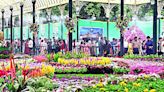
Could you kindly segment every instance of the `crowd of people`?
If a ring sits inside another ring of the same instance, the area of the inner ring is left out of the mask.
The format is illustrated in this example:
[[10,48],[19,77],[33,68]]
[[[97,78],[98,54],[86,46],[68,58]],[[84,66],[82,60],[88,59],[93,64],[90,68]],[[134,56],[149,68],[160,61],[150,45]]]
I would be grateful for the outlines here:
[[[120,54],[120,40],[118,39],[113,38],[112,42],[108,40],[104,37],[102,37],[97,40],[91,39],[84,39],[77,42],[78,41],[73,40],[72,47],[73,45],[73,51],[79,52],[83,52],[89,55],[94,56],[119,56]],[[64,53],[68,51],[68,41],[62,40],[56,40],[53,36],[53,39],[44,39],[40,38],[36,41],[35,42],[35,49],[33,47],[33,40],[30,38],[24,41],[23,42],[23,53],[31,55],[36,54],[34,55],[43,55],[47,53],[56,53],[60,52]],[[153,43],[152,39],[148,36],[146,40],[142,40],[142,39],[136,37],[132,39],[126,40],[124,40],[124,53],[127,54],[131,54],[148,55],[153,54]],[[160,55],[164,54],[164,38],[159,38],[158,43],[158,54]],[[13,42],[14,52],[16,54],[20,52],[21,52],[20,47],[21,47],[21,43],[20,39],[18,39]],[[10,43],[9,41],[5,41],[4,46],[5,46],[9,47]],[[35,50],[35,53],[34,52]]]

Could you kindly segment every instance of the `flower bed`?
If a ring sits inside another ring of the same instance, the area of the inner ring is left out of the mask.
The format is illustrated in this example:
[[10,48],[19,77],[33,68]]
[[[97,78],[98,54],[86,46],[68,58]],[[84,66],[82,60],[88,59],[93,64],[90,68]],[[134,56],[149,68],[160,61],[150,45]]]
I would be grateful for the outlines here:
[[11,53],[9,49],[9,48],[4,47],[0,47],[0,59],[5,59],[9,58],[9,54]]
[[[95,57],[76,59],[70,59],[58,58],[58,62],[47,62],[49,61],[48,57],[42,56],[38,56],[33,59],[13,59],[15,60],[9,59],[11,60],[7,62],[5,61],[0,63],[1,67],[0,68],[0,87],[1,85],[3,91],[1,92],[10,92],[11,90],[17,92],[24,91],[28,91],[33,92],[33,90],[37,91],[38,92],[43,92],[40,90],[43,90],[53,92],[61,92],[68,91],[66,92],[73,91],[78,92],[82,91],[83,92],[87,92],[88,90],[91,92],[100,91],[98,92],[114,91],[112,92],[119,91],[140,92],[155,91],[160,92],[162,88],[159,84],[163,85],[162,79],[164,75],[164,62],[152,62],[122,59],[123,58],[111,58],[99,57]],[[59,78],[55,76],[61,75],[59,74],[64,75],[60,78]],[[105,75],[101,77],[96,77],[101,74],[101,75]],[[85,75],[95,75],[91,77]],[[72,76],[71,77],[72,72],[75,76]],[[149,85],[146,83],[149,83],[153,85]],[[81,76],[77,76],[75,75],[83,75]],[[154,86],[155,82],[157,85]],[[129,74],[133,74],[134,75],[129,75]],[[154,73],[156,74],[151,74]],[[110,73],[110,78],[109,76]],[[159,81],[154,81],[157,80]]]
[[107,65],[111,64],[111,60],[108,58],[103,57],[99,58],[96,58],[92,57],[90,58],[76,59],[67,59],[59,58],[58,61],[59,64],[68,65],[79,65],[77,64],[84,65]]
[[145,56],[137,55],[124,55],[124,58],[127,59],[131,59],[143,61],[159,61],[164,62],[164,56],[154,55],[143,55]]
[[163,80],[158,77],[158,75],[141,75],[137,76],[129,75],[131,76],[126,76],[115,78],[110,78],[102,80],[97,84],[91,87],[86,88],[81,91],[82,92],[87,92],[85,91],[90,90],[90,92],[97,92],[95,91],[104,92],[161,92],[163,91],[163,87],[164,83]]
[[144,61],[134,60],[130,60],[118,58],[112,58],[110,59],[114,61],[112,62],[118,62],[118,64],[120,64],[124,66],[128,66],[130,70],[130,74],[144,74],[142,73],[147,74],[155,73],[160,74],[158,73],[163,74],[164,72],[164,63],[162,62],[148,62],[146,61],[142,62]]

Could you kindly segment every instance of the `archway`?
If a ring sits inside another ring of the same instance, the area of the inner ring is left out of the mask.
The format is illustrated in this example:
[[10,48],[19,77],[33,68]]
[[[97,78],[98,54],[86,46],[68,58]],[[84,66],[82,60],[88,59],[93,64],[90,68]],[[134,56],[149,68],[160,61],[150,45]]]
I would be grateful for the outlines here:
[[[120,5],[116,5],[111,9],[110,16],[110,21],[116,21],[116,20],[120,15]],[[132,15],[132,9],[127,5],[125,5],[124,10],[124,16],[125,16],[131,19],[133,16],[132,17],[133,13]]]
[[164,5],[161,11],[161,15],[164,16]]
[[137,15],[140,20],[152,20],[153,12],[153,5],[150,4],[150,3],[146,3],[148,4],[145,4],[141,6]]
[[82,7],[79,14],[80,16],[80,18],[85,19],[91,19],[92,18],[98,20],[104,20],[105,18],[105,10],[104,9],[101,5],[101,4],[93,2],[90,2],[88,3]]
[[[69,5],[68,3],[65,7],[64,12],[64,16],[68,16],[69,14]],[[74,5],[72,5],[72,16],[74,20],[76,17],[76,9]]]

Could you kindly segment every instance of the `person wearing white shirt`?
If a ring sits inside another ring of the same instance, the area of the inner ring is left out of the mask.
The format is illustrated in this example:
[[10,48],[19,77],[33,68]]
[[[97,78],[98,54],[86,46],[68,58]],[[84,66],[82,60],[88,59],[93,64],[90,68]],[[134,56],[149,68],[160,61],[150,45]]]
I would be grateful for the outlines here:
[[33,40],[32,42],[31,38],[29,38],[28,45],[28,46],[30,50],[30,54],[32,54],[33,44]]
[[128,49],[128,41],[126,40],[125,39],[124,44],[125,53],[127,53]]
[[164,37],[161,43],[161,51],[164,56]]

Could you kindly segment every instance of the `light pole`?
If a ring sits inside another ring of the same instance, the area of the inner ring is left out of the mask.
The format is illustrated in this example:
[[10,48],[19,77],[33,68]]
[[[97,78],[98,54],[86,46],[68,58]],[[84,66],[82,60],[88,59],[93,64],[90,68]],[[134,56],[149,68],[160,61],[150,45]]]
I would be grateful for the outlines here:
[[106,16],[107,18],[107,38],[109,41],[109,10],[110,4],[110,0],[108,0],[108,4]]
[[[123,32],[123,28],[121,28],[120,31],[120,56],[123,56],[124,54],[124,41]],[[121,6],[120,4],[121,12],[121,16],[120,16],[122,21],[123,21],[124,15],[124,0],[121,0]]]
[[4,9],[1,10],[2,14],[2,32],[4,32]]
[[162,16],[160,15],[158,15],[158,38],[160,38],[161,26],[161,20]]
[[[33,25],[35,22],[35,8],[36,0],[32,0],[33,8]],[[35,35],[33,33],[33,53],[35,56]]]
[[20,35],[21,39],[20,37],[21,41],[21,53],[23,53],[23,3],[20,3],[20,8],[21,12],[20,10],[21,17],[21,21],[20,19],[21,22],[20,25],[21,23],[20,28],[21,32],[20,30]]
[[[72,51],[72,31],[71,33],[69,29],[69,51]],[[69,0],[69,18],[73,19],[72,18],[72,0]]]
[[[79,5],[76,5],[76,11],[77,23],[77,43],[79,40],[79,14],[80,10]],[[79,2],[78,0],[77,2]]]
[[63,39],[63,22],[64,18],[63,17],[63,13],[61,16],[61,39]]
[[47,10],[47,16],[48,28],[48,39],[50,39],[50,28],[51,16],[51,10],[53,9],[50,8],[48,9]]
[[13,29],[12,19],[13,13],[13,7],[11,5],[10,8],[11,13],[10,20],[10,31],[11,29],[10,33],[11,31],[10,36],[10,43],[12,48],[12,43],[13,37],[12,39],[13,35],[13,31],[12,33]]
[[154,7],[154,11],[153,14],[154,12],[153,17],[153,54],[156,54],[157,52],[157,0],[151,0],[151,3]]

